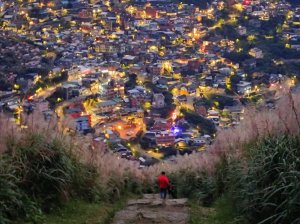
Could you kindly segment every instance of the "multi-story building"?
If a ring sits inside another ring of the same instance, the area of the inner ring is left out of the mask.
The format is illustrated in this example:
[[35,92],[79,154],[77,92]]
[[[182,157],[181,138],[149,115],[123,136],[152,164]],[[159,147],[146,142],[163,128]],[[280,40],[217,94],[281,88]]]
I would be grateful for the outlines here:
[[155,140],[157,145],[161,146],[165,146],[172,145],[175,143],[175,135],[172,133],[165,131],[167,132],[162,132],[158,134],[155,135]]
[[115,101],[111,100],[107,100],[105,101],[99,102],[97,105],[97,112],[100,113],[110,113],[114,111],[121,106],[121,104]]

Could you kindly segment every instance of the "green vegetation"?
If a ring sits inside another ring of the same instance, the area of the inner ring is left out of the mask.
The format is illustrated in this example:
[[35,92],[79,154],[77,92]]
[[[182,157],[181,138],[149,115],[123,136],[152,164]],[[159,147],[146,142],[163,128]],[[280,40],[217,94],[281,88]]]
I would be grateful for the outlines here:
[[[105,185],[101,182],[101,178],[94,165],[86,165],[79,160],[72,152],[72,146],[64,139],[57,137],[49,137],[46,132],[42,134],[29,132],[28,134],[24,134],[21,139],[13,138],[7,139],[7,152],[0,155],[0,224],[11,223],[12,221],[23,220],[30,222],[41,222],[45,214],[59,211],[66,203],[67,207],[62,212],[68,214],[69,209],[75,204],[85,207],[90,203],[91,209],[86,208],[89,212],[93,212],[93,209],[100,209],[102,205],[108,207],[107,214],[102,214],[108,217],[120,206],[119,195],[125,195],[121,186],[129,188],[125,191],[135,192],[134,187],[130,181],[116,185],[113,184],[113,176],[109,183],[111,187]],[[86,215],[83,210],[81,214],[78,210],[78,214]],[[110,203],[112,201],[118,201],[118,203],[114,204]],[[95,205],[100,201],[100,205]]]
[[[257,59],[257,65],[252,68],[247,68],[247,66],[243,66],[245,70],[250,74],[254,72],[260,72],[284,74],[284,75],[295,74],[299,74],[299,66],[290,64],[290,62],[296,62],[299,58],[299,54],[296,50],[289,47],[289,41],[280,37],[285,28],[283,28],[286,21],[286,16],[282,15],[278,15],[270,18],[268,21],[260,21],[260,27],[254,27],[250,25],[248,19],[245,19],[245,16],[239,16],[237,24],[247,27],[248,36],[240,36],[233,30],[237,26],[234,24],[226,24],[219,28],[219,26],[215,31],[216,33],[235,41],[235,51],[225,53],[223,57],[227,58],[236,63],[242,64],[248,59],[252,58],[249,54],[249,50],[255,47],[261,49],[264,55],[264,59]],[[274,63],[274,60],[278,60],[282,63]],[[291,0],[292,5],[295,2]]]
[[233,106],[235,104],[235,100],[231,97],[229,97],[225,95],[210,94],[212,95],[209,96],[209,100],[211,100],[217,108],[223,110],[225,106]]
[[[117,211],[124,207],[126,200],[129,196],[125,194],[121,199],[116,201],[112,203],[106,202],[100,201],[102,202],[93,203],[82,200],[73,200],[67,203],[62,209],[55,212],[51,214],[47,215],[43,221],[44,224],[58,224],[56,223],[65,224],[83,223],[98,224],[105,224],[111,223],[115,213]],[[135,197],[132,194],[131,197]]]
[[[268,137],[260,141],[244,147],[246,157],[237,159],[226,159],[222,160],[214,173],[206,174],[180,174],[179,176],[184,177],[183,183],[178,186],[179,193],[193,199],[191,218],[191,223],[232,223],[233,219],[237,223],[299,223],[300,217],[298,212],[300,208],[300,183],[300,173],[299,148],[300,138],[291,136],[282,136],[280,137]],[[209,206],[209,208],[203,206]]]
[[135,88],[135,87],[137,84],[137,75],[133,73],[128,75],[128,80],[125,84],[125,90],[127,91],[131,89]]
[[231,224],[235,221],[233,208],[230,199],[226,197],[222,197],[215,202],[212,207],[206,207],[200,206],[198,202],[192,201],[190,203],[191,212],[190,223],[193,224]]
[[[215,31],[216,34],[219,35],[224,36],[226,38],[230,39],[234,39],[238,38],[238,35],[236,29],[233,25],[227,24],[222,25],[221,27],[217,27]],[[224,18],[223,16],[222,18]]]
[[181,108],[180,112],[183,113],[184,118],[191,124],[198,125],[199,125],[200,129],[202,133],[210,134],[210,135],[215,133],[216,132],[216,128],[213,122],[190,110],[182,109]]
[[297,5],[298,3],[298,1],[296,0],[289,0],[287,1],[293,5]]
[[213,102],[207,98],[203,97],[199,99],[198,99],[194,102],[194,106],[203,106],[207,109],[208,109],[213,106]]
[[228,187],[230,196],[233,200],[235,206],[235,210],[247,220],[251,223],[299,223],[300,218],[298,212],[300,208],[300,183],[300,162],[299,158],[300,154],[300,150],[299,145],[300,141],[299,137],[287,136],[267,138],[249,147],[247,157],[245,161],[236,161],[229,166]]
[[23,219],[31,221],[39,221],[43,212],[51,212],[61,205],[70,198],[75,197],[84,198],[90,201],[96,201],[103,198],[101,192],[99,180],[95,168],[83,164],[70,152],[71,148],[58,138],[53,138],[49,140],[46,135],[34,133],[29,133],[18,140],[14,138],[8,139],[8,151],[0,156],[0,181],[1,185],[0,192],[0,217],[1,223],[8,223],[12,220],[17,219]]

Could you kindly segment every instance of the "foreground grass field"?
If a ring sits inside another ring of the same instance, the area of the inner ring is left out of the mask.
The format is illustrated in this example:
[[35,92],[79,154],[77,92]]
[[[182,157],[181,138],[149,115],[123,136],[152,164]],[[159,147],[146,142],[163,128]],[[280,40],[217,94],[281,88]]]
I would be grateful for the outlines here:
[[[95,203],[90,203],[85,201],[79,200],[73,200],[67,203],[64,208],[46,216],[43,222],[45,224],[81,224],[85,223],[94,224],[110,224],[116,212],[124,207],[129,196],[125,196],[114,203],[107,203],[103,202]],[[134,195],[130,197],[135,197]]]
[[[110,224],[113,218],[115,213],[120,210],[126,205],[126,201],[129,197],[127,196],[115,203],[90,203],[80,200],[75,200],[71,201],[62,209],[50,215],[46,216],[43,223],[46,224],[82,224],[86,223],[93,224]],[[227,198],[223,197],[217,201],[212,207],[201,207],[198,203],[194,201],[190,201],[190,224],[229,224],[233,223],[234,219],[232,208]]]
[[203,207],[199,205],[200,204],[194,201],[190,201],[190,208],[191,213],[190,224],[230,224],[234,223],[234,213],[230,202],[226,197],[222,197],[215,202],[212,207]]

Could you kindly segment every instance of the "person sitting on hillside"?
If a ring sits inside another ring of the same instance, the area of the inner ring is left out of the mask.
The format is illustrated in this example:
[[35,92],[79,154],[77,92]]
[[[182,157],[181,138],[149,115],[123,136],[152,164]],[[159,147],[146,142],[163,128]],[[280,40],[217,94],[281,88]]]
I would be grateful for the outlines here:
[[161,175],[158,178],[158,183],[160,191],[160,195],[161,199],[166,199],[168,189],[170,185],[168,177],[166,176],[164,170],[162,173],[161,171]]

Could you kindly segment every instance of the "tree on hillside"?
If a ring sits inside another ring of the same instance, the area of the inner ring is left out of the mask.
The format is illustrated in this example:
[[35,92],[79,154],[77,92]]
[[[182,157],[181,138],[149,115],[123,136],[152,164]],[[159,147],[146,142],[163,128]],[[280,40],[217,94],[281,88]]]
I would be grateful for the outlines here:
[[213,106],[213,105],[212,101],[204,97],[200,99],[198,99],[194,102],[194,106],[203,106],[207,109],[208,109]]
[[238,36],[238,34],[235,27],[232,25],[228,24],[224,24],[221,28],[218,28],[216,29],[216,33],[229,39],[236,39]]
[[133,73],[129,74],[128,78],[129,78],[127,82],[125,84],[125,90],[127,91],[134,88],[137,84],[137,75]]
[[188,123],[196,125],[200,127],[200,131],[203,133],[211,135],[215,133],[216,132],[216,128],[213,122],[192,111],[190,110],[185,109],[181,109],[180,112],[183,113],[184,117]]
[[223,95],[221,95],[211,94],[209,97],[210,100],[214,102],[218,102],[214,104],[217,104],[219,109],[224,109],[225,106],[233,106],[235,102],[233,98]]
[[243,51],[241,52],[234,52],[226,53],[225,52],[224,57],[227,58],[232,61],[236,63],[241,63],[246,60],[251,58],[251,56],[247,53],[249,52]]

